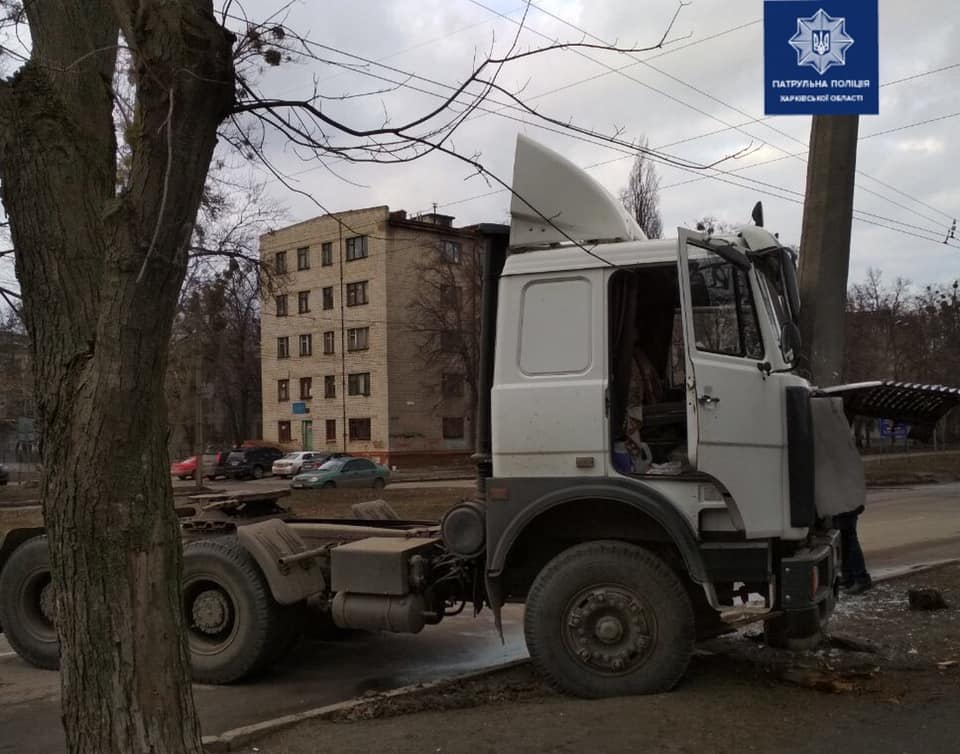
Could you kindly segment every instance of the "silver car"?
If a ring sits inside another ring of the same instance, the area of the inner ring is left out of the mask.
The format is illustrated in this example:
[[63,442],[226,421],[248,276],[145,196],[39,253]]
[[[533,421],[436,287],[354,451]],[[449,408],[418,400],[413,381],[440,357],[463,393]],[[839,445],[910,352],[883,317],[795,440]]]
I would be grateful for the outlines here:
[[304,462],[314,460],[326,458],[329,454],[313,451],[299,451],[290,453],[275,461],[272,466],[272,473],[277,476],[285,478],[294,476],[299,473]]

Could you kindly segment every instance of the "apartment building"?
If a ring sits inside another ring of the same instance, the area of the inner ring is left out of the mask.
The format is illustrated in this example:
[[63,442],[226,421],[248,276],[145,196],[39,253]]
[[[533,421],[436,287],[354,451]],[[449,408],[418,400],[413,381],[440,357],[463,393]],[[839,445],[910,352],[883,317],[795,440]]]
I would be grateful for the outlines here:
[[469,454],[473,444],[471,378],[480,307],[478,261],[489,231],[504,232],[504,226],[454,227],[452,217],[434,213],[414,217],[379,206],[318,217],[263,235],[260,246],[262,261],[275,271],[276,283],[264,296],[261,339],[264,439],[287,449],[325,449],[371,456],[381,462],[399,464],[438,454]]

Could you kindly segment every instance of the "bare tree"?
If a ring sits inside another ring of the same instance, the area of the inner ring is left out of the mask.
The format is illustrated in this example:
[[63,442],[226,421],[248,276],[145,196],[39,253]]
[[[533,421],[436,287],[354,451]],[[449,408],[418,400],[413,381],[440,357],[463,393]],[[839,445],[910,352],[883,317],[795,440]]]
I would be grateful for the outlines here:
[[[504,54],[489,53],[437,106],[405,121],[358,127],[330,115],[320,91],[294,100],[269,98],[256,88],[256,71],[260,65],[279,65],[297,57],[343,63],[346,53],[296,35],[275,18],[251,23],[233,0],[216,13],[211,0],[2,0],[1,26],[27,26],[22,53],[3,47],[4,57],[16,59],[17,74],[0,81],[0,177],[34,363],[44,466],[42,488],[60,647],[63,721],[70,752],[159,752],[199,754],[201,750],[180,601],[181,549],[167,465],[164,384],[169,340],[207,174],[219,136],[284,179],[263,153],[267,133],[280,134],[307,158],[400,163],[434,152],[449,156],[504,188],[508,184],[485,168],[477,154],[458,153],[450,138],[490,95],[501,96],[539,120],[597,141],[649,152],[617,134],[608,136],[535,110],[497,82],[505,66],[534,55],[577,47],[636,52],[664,47],[674,22],[652,46],[624,49],[578,42],[520,50],[515,35]],[[695,169],[712,167],[672,156],[657,152],[658,160]],[[118,91],[121,79],[129,81],[132,105]]]
[[[0,173],[33,357],[44,466],[41,494],[50,554],[61,654],[62,716],[71,752],[201,752],[180,601],[181,550],[167,463],[163,379],[171,325],[187,263],[186,253],[221,121],[230,115],[235,89],[232,36],[214,17],[211,1],[47,0],[12,8],[11,21],[29,24],[31,50],[15,76],[0,82]],[[132,60],[130,71],[136,93],[133,117],[125,134],[131,155],[120,175],[112,89],[120,37]]]
[[260,294],[256,267],[244,261],[234,261],[223,270],[210,277],[195,279],[186,287],[182,305],[174,321],[166,383],[171,433],[175,441],[184,436],[192,440],[196,431],[194,401],[198,387],[195,382],[197,365],[199,359],[204,384],[213,388],[208,402],[213,410],[205,424],[211,428],[203,433],[209,443],[237,445],[251,438],[261,396],[260,349]]
[[480,304],[482,292],[482,245],[479,240],[459,245],[455,254],[442,242],[432,248],[416,265],[419,280],[416,295],[408,307],[409,330],[417,335],[420,346],[418,357],[423,366],[425,386],[440,397],[438,404],[446,397],[443,373],[462,376],[466,388],[467,408],[471,422],[475,422],[478,398],[480,343]]
[[[635,159],[629,175],[627,185],[620,191],[620,199],[624,207],[636,221],[649,239],[657,239],[662,237],[662,220],[659,208],[659,178],[654,164],[645,152],[640,152]],[[644,137],[642,145],[645,150],[648,146],[648,140]]]

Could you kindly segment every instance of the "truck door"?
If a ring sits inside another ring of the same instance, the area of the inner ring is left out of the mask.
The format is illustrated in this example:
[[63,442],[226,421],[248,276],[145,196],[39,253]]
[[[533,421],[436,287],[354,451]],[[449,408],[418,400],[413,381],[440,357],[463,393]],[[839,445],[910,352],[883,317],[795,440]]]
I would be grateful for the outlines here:
[[[765,347],[755,299],[755,275],[746,256],[737,251],[717,252],[704,234],[679,228],[678,253],[683,329],[685,346],[689,461],[697,470],[718,480],[731,494],[748,537],[779,536],[784,528],[783,512],[786,434],[781,380],[767,375],[759,366],[765,361]],[[766,348],[777,348],[776,343],[768,343]]]

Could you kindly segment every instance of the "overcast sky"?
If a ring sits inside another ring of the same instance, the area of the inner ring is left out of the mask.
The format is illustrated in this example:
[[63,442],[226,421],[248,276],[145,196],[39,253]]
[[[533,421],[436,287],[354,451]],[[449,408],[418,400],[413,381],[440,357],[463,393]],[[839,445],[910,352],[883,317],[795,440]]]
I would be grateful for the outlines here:
[[[809,117],[778,117],[729,129],[763,117],[761,0],[695,0],[680,13],[666,49],[634,56],[588,50],[590,60],[572,51],[561,51],[507,66],[499,78],[504,87],[525,87],[522,95],[544,113],[608,134],[622,127],[624,139],[647,137],[651,146],[689,160],[707,164],[752,145],[750,156],[722,163],[724,182],[659,165],[664,232],[708,214],[730,222],[745,222],[755,200],[763,199],[768,227],[790,243],[799,240],[806,162],[787,155],[807,150]],[[880,75],[882,83],[928,73],[881,89],[880,116],[862,116],[855,207],[872,215],[854,223],[851,280],[860,280],[869,266],[881,268],[888,279],[901,275],[918,283],[953,280],[960,274],[960,249],[942,244],[952,217],[960,213],[960,116],[879,135],[874,134],[960,113],[960,66],[928,75],[936,68],[959,65],[960,12],[951,0],[880,0]],[[492,45],[503,52],[514,33],[525,3],[520,0],[355,0],[348,3],[306,0],[292,7],[287,23],[314,40],[446,84],[457,85]],[[296,174],[297,185],[332,211],[381,204],[411,212],[428,210],[434,202],[458,224],[507,220],[508,193],[472,198],[495,190],[463,165],[444,155],[401,166],[334,164],[336,171],[359,186],[341,181],[316,164],[309,169],[281,142],[273,139],[268,150],[280,168]],[[563,21],[531,7],[520,41],[522,47],[542,46],[549,39],[577,41],[586,33],[626,46],[646,46],[657,42],[676,8],[676,0],[534,0]],[[452,142],[460,153],[479,153],[485,166],[506,180],[511,174],[516,134],[520,131],[558,150],[591,171],[613,193],[623,185],[633,159],[619,151],[540,128],[535,118],[508,110],[497,114],[478,114],[464,124]],[[321,92],[333,96],[385,87],[373,74],[403,80],[402,74],[372,65],[359,73],[312,61],[268,70],[260,84],[264,94],[285,97],[304,95],[318,78]],[[443,94],[443,87],[414,79],[398,91],[370,98],[328,102],[324,110],[356,127],[378,127],[387,111],[395,124],[439,102],[411,85]],[[289,208],[292,221],[322,213],[315,204],[274,184],[270,192]],[[243,0],[248,16],[260,18],[279,6],[278,0]]]

